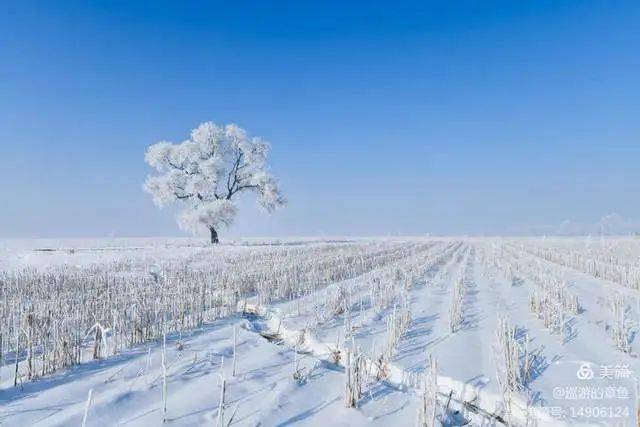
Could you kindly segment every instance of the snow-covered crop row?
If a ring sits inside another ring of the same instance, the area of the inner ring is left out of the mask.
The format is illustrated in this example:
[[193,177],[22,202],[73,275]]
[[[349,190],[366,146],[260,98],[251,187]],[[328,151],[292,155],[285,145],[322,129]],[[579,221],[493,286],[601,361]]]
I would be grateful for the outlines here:
[[235,258],[211,259],[211,263],[166,260],[161,263],[133,265],[126,263],[112,263],[84,268],[56,267],[45,270],[27,269],[0,273],[0,356],[3,361],[25,359],[27,366],[16,368],[15,383],[92,359],[97,359],[116,354],[123,349],[175,331],[181,332],[234,313],[239,301],[255,297],[260,305],[276,300],[299,298],[327,284],[351,278],[424,250],[433,244],[366,243],[354,245],[333,245],[241,253]]
[[[476,425],[551,426],[591,422],[588,415],[571,411],[594,404],[587,395],[559,396],[558,387],[598,386],[610,396],[597,402],[601,425],[636,425],[635,373],[639,371],[640,296],[632,287],[624,287],[557,261],[569,246],[543,240],[493,239],[412,239],[346,240],[224,246],[213,248],[168,246],[145,254],[145,248],[108,250],[124,256],[100,256],[94,249],[28,253],[36,258],[33,269],[24,263],[0,273],[0,392],[0,423],[58,425],[157,425],[164,422],[180,425],[274,425],[287,424],[410,425],[431,426]],[[577,371],[596,377],[591,384],[575,376]],[[570,250],[593,256],[576,244]],[[545,257],[532,248],[544,248]],[[565,416],[552,412],[559,407]]]
[[640,289],[640,249],[634,259],[629,259],[622,257],[611,251],[588,251],[580,252],[562,247],[552,246],[526,245],[520,245],[521,249],[548,261],[556,263],[560,265],[572,268],[591,275],[597,278],[601,278],[635,289]]

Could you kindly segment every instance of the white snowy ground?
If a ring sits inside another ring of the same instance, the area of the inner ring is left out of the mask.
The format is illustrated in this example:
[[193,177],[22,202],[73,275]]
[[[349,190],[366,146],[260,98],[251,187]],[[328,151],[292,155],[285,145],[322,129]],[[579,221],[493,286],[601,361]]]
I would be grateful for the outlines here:
[[[549,272],[568,281],[572,293],[578,296],[584,311],[570,319],[574,334],[566,340],[549,332],[529,311],[528,296],[536,285],[525,276],[515,287],[503,272],[478,256],[490,252],[494,240],[442,240],[427,252],[409,261],[419,266],[440,257],[411,288],[409,296],[412,321],[397,348],[387,380],[367,382],[358,409],[346,409],[344,403],[344,368],[332,362],[330,347],[342,339],[344,314],[310,329],[303,344],[295,345],[302,331],[311,324],[313,309],[310,303],[292,301],[254,309],[253,313],[220,320],[183,336],[170,336],[167,340],[168,398],[166,420],[167,425],[212,425],[217,422],[222,374],[226,380],[225,420],[239,426],[334,425],[415,425],[420,397],[417,389],[407,384],[406,377],[424,370],[429,353],[437,359],[440,391],[445,397],[453,389],[449,424],[502,425],[457,403],[467,400],[489,415],[500,405],[494,350],[497,317],[506,315],[530,337],[530,348],[539,350],[538,369],[526,393],[518,394],[515,404],[525,410],[529,398],[539,425],[637,425],[634,381],[640,367],[637,342],[630,355],[615,349],[607,328],[612,319],[605,300],[614,293],[623,292],[632,307],[633,318],[637,323],[640,293],[521,253],[522,261],[547,266]],[[162,424],[161,343],[153,342],[104,360],[85,363],[68,371],[13,387],[12,364],[0,368],[0,425],[81,426],[89,390],[94,394],[86,424],[92,426],[132,425],[155,426]],[[187,257],[206,248],[188,240],[130,241],[8,242],[0,243],[0,268],[93,263],[106,259],[134,257]],[[368,355],[385,343],[387,311],[378,312],[360,301],[366,300],[368,285],[378,272],[374,271],[339,284],[353,289],[351,318],[353,341]],[[464,324],[456,333],[449,332],[449,311],[453,284],[465,271]],[[232,340],[234,326],[237,331],[236,376],[232,375]],[[580,366],[588,366],[594,373],[594,379],[582,379],[577,376]],[[293,378],[295,358],[304,374],[302,381]],[[246,245],[222,246],[224,251],[245,250]],[[314,241],[293,240],[284,244],[314,245]],[[278,334],[277,341],[264,338],[268,334]],[[524,418],[515,416],[514,424],[524,424]],[[336,284],[317,292],[329,292]],[[256,249],[265,242],[252,242]],[[599,397],[599,389],[610,394]],[[59,251],[33,251],[63,248]],[[508,255],[503,261],[514,262]]]

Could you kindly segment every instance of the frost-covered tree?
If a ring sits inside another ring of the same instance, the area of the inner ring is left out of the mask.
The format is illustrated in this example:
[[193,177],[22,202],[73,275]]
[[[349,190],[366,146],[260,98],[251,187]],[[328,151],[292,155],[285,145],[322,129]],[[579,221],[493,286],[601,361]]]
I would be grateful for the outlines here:
[[211,122],[205,122],[192,131],[190,139],[178,144],[163,141],[150,146],[145,153],[145,161],[159,173],[148,177],[144,185],[144,190],[152,195],[155,204],[161,207],[179,201],[186,206],[178,217],[178,223],[182,229],[194,233],[209,232],[212,243],[218,243],[218,229],[231,225],[238,211],[234,202],[235,195],[247,192],[256,193],[259,206],[268,212],[272,212],[285,203],[276,180],[269,172],[267,162],[269,144],[257,137],[250,137],[245,130],[232,123],[221,128]]

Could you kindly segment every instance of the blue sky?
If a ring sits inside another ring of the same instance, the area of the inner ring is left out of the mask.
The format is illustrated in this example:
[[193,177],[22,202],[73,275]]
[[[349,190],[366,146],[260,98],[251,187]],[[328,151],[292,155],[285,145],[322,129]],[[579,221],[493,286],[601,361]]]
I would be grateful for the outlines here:
[[272,143],[272,170],[281,182],[290,205],[268,218],[246,200],[237,222],[224,236],[382,234],[499,234],[520,233],[569,220],[592,222],[613,211],[627,218],[640,218],[640,2],[540,1],[345,2],[3,2],[0,9],[0,173],[4,203],[0,212],[0,237],[49,237],[182,235],[175,223],[173,210],[157,210],[140,186],[149,170],[142,159],[145,147],[161,139],[180,141],[201,121],[235,122]]

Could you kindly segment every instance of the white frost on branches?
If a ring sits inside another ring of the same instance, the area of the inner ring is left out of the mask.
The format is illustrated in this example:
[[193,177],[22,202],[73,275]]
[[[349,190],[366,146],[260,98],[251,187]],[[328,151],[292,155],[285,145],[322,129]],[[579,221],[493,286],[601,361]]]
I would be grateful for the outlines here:
[[199,203],[192,207],[185,209],[178,217],[178,224],[183,230],[191,232],[195,234],[199,233],[212,227],[216,229],[220,228],[224,226],[229,226],[233,223],[237,210],[236,206],[229,200],[214,200],[214,201],[203,203]]
[[258,203],[265,211],[272,212],[285,203],[276,180],[269,172],[267,162],[269,144],[257,137],[250,137],[245,130],[232,123],[223,127],[207,122],[202,124],[192,131],[190,139],[178,144],[162,141],[151,146],[146,150],[145,161],[159,173],[148,177],[144,185],[145,191],[151,194],[156,205],[163,207],[180,200],[186,205],[184,211],[178,217],[179,226],[189,232],[196,233],[231,225],[238,211],[232,200],[237,193],[250,192],[256,194]]

